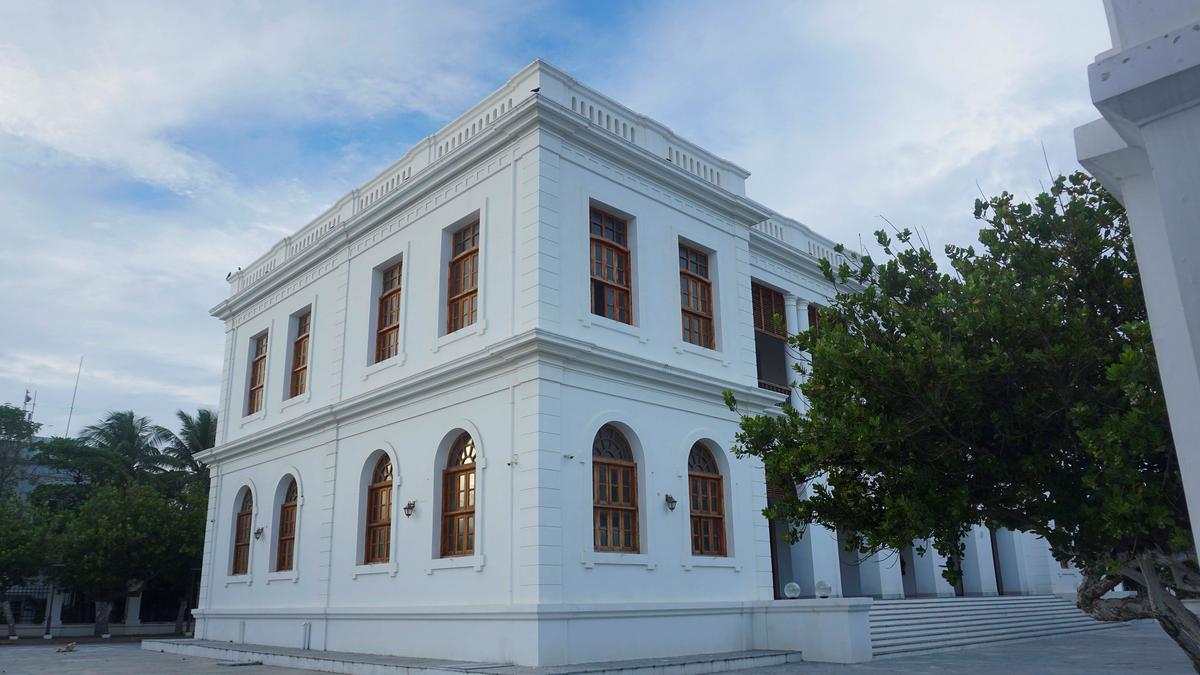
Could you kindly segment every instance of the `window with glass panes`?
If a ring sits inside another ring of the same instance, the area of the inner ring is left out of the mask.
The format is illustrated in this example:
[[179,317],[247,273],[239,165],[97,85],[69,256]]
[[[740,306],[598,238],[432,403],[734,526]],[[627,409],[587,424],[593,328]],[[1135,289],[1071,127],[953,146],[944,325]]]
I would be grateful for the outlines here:
[[296,337],[293,343],[293,352],[290,389],[290,397],[299,396],[307,391],[308,383],[308,371],[311,318],[311,309],[296,317]]
[[253,339],[252,353],[249,377],[249,385],[246,412],[247,416],[262,410],[263,405],[265,385],[268,336],[265,332]]
[[378,301],[378,313],[375,362],[381,362],[398,354],[399,323],[400,319],[401,277],[402,263],[398,263],[381,270],[381,292]]
[[688,246],[679,245],[679,255],[682,325],[682,336],[684,341],[706,348],[714,348],[715,343],[714,332],[712,288],[709,276],[709,260],[707,254]]
[[232,575],[244,575],[248,573],[248,568],[253,509],[253,499],[250,491],[245,489],[239,510],[235,519],[235,539],[232,566]]
[[472,555],[475,550],[476,447],[469,434],[463,433],[456,440],[449,453],[443,475],[442,534],[441,556],[446,557]]
[[297,485],[294,478],[289,478],[289,482],[284,499],[280,507],[278,531],[276,571],[288,571],[293,569],[295,549],[296,523],[296,513],[298,497]]
[[474,324],[477,316],[479,259],[479,222],[475,221],[453,233],[447,295],[448,301],[448,319],[447,332],[451,333],[460,329]]
[[639,552],[637,482],[637,467],[629,442],[621,431],[609,423],[601,428],[594,439],[592,457],[594,505],[594,547],[595,551]]
[[372,478],[367,493],[364,564],[382,563],[389,561],[391,520],[392,514],[392,486],[393,468],[390,459],[385,455],[378,460],[372,472]]
[[688,469],[691,536],[693,555],[726,556],[724,517],[723,484],[719,468],[710,450],[701,443],[696,443],[689,452]]
[[591,313],[632,325],[632,283],[627,221],[604,211],[592,207],[590,221]]

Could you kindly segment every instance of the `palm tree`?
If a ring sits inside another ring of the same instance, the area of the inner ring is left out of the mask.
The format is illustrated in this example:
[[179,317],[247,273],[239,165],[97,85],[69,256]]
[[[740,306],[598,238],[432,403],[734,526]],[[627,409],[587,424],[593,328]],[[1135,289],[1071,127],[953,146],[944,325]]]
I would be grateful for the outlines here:
[[119,458],[130,479],[161,472],[168,461],[161,448],[169,442],[172,435],[169,431],[152,423],[147,417],[136,416],[133,411],[111,411],[102,421],[84,428],[79,437],[86,445],[105,450]]
[[214,411],[200,408],[194,416],[181,410],[176,412],[180,423],[179,433],[168,432],[169,438],[163,451],[171,468],[199,474],[205,467],[195,459],[195,455],[213,447],[216,441],[217,425],[217,415]]

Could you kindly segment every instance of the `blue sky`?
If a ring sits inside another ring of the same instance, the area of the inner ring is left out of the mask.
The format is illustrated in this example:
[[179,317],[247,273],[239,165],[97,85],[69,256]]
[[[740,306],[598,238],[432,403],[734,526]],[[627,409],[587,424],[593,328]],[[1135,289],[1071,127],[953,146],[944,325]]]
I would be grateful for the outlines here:
[[37,417],[51,434],[64,433],[77,360],[86,357],[72,431],[113,409],[131,409],[171,425],[174,411],[216,404],[224,328],[206,312],[226,295],[225,273],[249,262],[538,56],[750,171],[749,195],[852,247],[889,221],[925,230],[936,247],[975,241],[971,207],[979,190],[1032,195],[1048,182],[1045,161],[1062,173],[1076,168],[1071,129],[1096,117],[1088,98],[1085,66],[1109,44],[1101,0],[960,2],[748,2],[240,3],[55,3],[10,1],[0,6],[0,340],[0,402],[19,403],[26,387],[38,391]]

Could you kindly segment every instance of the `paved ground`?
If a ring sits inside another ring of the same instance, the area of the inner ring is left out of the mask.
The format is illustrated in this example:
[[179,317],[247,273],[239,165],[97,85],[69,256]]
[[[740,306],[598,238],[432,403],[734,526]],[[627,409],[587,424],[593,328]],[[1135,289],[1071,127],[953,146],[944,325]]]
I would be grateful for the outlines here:
[[1182,652],[1154,621],[1140,621],[1115,629],[1051,637],[1045,639],[1012,642],[919,656],[887,658],[852,666],[801,663],[761,669],[755,672],[776,675],[818,675],[872,673],[915,673],[932,674],[969,673],[973,675],[1008,675],[1015,674],[1059,675],[1072,674],[1105,675],[1131,673],[1165,673],[1183,675],[1195,672]]
[[[1139,622],[1121,629],[1004,644],[922,656],[883,659],[855,666],[837,666],[805,663],[762,669],[755,672],[776,675],[820,675],[850,673],[971,673],[977,675],[1022,673],[1053,675],[1071,673],[1104,674],[1127,673],[1166,673],[1182,675],[1194,672],[1182,653],[1154,622]],[[260,666],[224,667],[214,660],[143,651],[136,642],[125,643],[80,644],[75,653],[57,654],[53,645],[0,645],[0,675],[56,674],[73,675],[199,674],[206,675],[312,674],[308,671]]]

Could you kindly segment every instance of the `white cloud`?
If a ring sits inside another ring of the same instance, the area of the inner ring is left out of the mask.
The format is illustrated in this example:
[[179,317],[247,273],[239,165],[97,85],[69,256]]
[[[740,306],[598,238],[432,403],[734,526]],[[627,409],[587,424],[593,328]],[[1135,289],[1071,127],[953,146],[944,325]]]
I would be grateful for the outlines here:
[[[1102,7],[1093,0],[1058,3],[723,3],[679,1],[627,8],[616,28],[542,1],[452,6],[424,3],[79,3],[9,2],[0,5],[0,260],[0,400],[19,401],[25,386],[40,388],[39,417],[63,432],[78,355],[87,355],[74,428],[113,408],[132,409],[169,424],[173,410],[216,403],[224,327],[206,311],[226,295],[225,273],[252,259],[407,148],[351,138],[308,156],[288,148],[304,130],[333,123],[347,129],[406,112],[436,120],[452,117],[541,52],[593,85],[751,170],[750,195],[848,244],[880,226],[879,213],[902,225],[923,225],[938,243],[974,238],[970,209],[977,179],[986,191],[1034,191],[1044,178],[1040,142],[1059,171],[1074,165],[1070,128],[1094,116],[1087,97],[1085,66],[1107,43]],[[279,164],[248,179],[244,168],[188,136],[223,137],[273,133],[261,152]],[[132,182],[181,196],[160,209],[112,196]]]
[[1103,8],[1091,0],[1058,3],[868,2],[808,3],[675,3],[656,7],[632,18],[631,49],[605,83],[618,97],[752,171],[750,195],[849,245],[883,225],[877,215],[886,214],[899,224],[926,226],[937,244],[974,238],[976,228],[969,216],[978,178],[986,191],[1034,189],[1046,177],[1041,150],[1043,140],[1057,171],[1074,167],[1071,128],[1095,117],[1086,87],[1086,64],[1108,45]]

